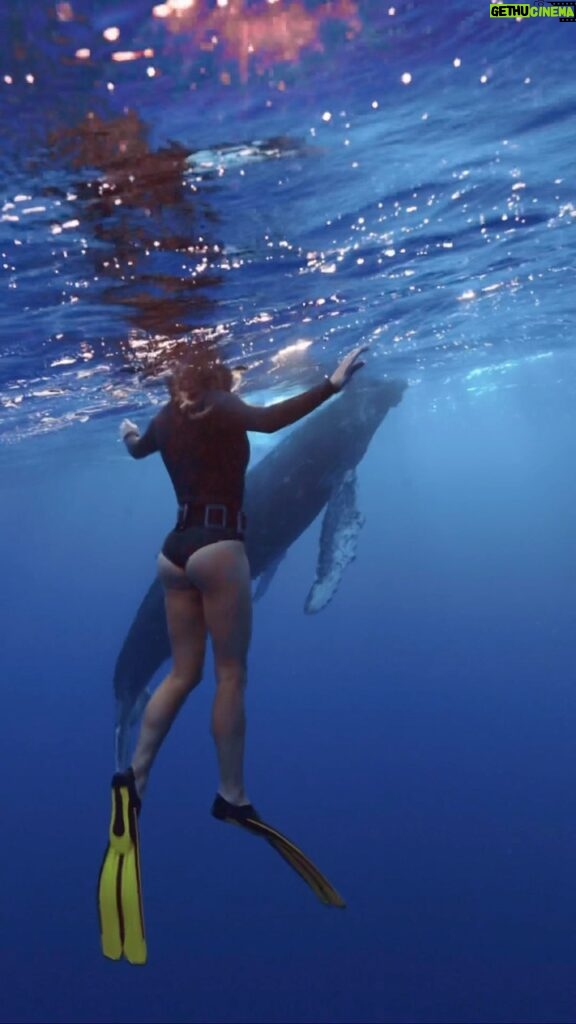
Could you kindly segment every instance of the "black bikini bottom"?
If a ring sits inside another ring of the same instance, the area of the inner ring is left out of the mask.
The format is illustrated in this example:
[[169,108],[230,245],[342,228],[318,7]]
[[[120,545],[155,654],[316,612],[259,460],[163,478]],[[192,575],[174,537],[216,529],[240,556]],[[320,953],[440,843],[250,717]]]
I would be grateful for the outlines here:
[[225,540],[244,540],[244,535],[235,528],[209,527],[203,526],[194,526],[184,529],[176,529],[171,531],[165,539],[162,548],[162,553],[174,564],[184,569],[189,558],[195,551],[214,543]]

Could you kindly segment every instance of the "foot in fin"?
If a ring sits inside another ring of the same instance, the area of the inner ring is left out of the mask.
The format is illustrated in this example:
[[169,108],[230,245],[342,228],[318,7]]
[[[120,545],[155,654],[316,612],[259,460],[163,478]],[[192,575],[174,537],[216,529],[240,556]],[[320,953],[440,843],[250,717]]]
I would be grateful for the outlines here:
[[114,774],[112,781],[112,810],[109,834],[109,843],[101,867],[98,884],[98,906],[103,956],[117,961],[124,955],[131,964],[146,964],[147,952],[143,914],[139,845],[138,819],[141,803],[136,788],[133,770],[129,768],[126,772]]
[[347,904],[320,871],[293,842],[272,826],[263,821],[251,804],[239,806],[229,803],[219,793],[213,803],[211,813],[216,819],[237,825],[266,840],[289,865],[309,886],[321,902],[326,905],[342,908]]

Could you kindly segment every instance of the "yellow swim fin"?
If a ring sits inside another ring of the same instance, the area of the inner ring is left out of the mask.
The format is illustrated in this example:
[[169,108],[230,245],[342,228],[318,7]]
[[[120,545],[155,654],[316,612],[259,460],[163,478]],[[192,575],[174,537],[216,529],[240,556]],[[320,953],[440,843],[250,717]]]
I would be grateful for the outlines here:
[[147,959],[147,952],[143,913],[139,847],[138,817],[141,804],[136,788],[132,768],[125,772],[115,774],[112,780],[112,810],[109,834],[109,843],[101,867],[98,884],[98,905],[103,956],[116,960],[124,955],[131,964],[145,964]]
[[215,799],[212,808],[212,815],[219,820],[238,825],[250,832],[266,840],[273,848],[308,885],[323,904],[340,908],[346,907],[345,901],[315,865],[291,840],[272,826],[262,821],[252,805],[238,806],[231,804],[218,794]]

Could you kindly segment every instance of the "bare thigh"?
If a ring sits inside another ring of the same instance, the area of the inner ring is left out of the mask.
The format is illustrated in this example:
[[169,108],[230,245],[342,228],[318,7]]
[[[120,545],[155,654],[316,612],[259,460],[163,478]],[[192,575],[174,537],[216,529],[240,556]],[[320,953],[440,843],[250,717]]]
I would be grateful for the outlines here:
[[159,577],[164,586],[167,623],[173,661],[172,676],[189,690],[200,682],[202,675],[206,644],[206,625],[201,594],[188,580],[185,572],[160,554],[158,560],[158,569]]
[[235,540],[225,540],[203,547],[191,555],[186,564],[186,575],[193,587],[197,588],[202,597],[204,620],[212,640],[217,673],[227,667],[240,667],[245,670],[251,635],[252,611],[250,569],[243,542]]

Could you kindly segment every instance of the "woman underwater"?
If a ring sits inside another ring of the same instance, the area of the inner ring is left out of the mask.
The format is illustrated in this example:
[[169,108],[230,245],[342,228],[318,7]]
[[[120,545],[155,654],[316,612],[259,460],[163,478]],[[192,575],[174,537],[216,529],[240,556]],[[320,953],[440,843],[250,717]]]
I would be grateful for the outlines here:
[[302,394],[266,407],[248,405],[232,392],[233,374],[222,362],[200,357],[178,366],[169,380],[170,400],[151,421],[143,435],[132,421],[124,420],[119,431],[129,453],[137,460],[159,451],[172,482],[178,505],[176,525],[165,538],[158,560],[158,572],[165,591],[165,605],[173,666],[147,704],[130,768],[112,779],[112,817],[109,845],[100,874],[99,905],[103,952],[115,960],[123,954],[134,963],[146,962],[146,948],[142,912],[139,862],[138,817],[151,766],[186,697],[201,681],[208,635],[213,647],[216,683],[211,725],[219,767],[219,787],[211,812],[218,819],[236,824],[264,837],[326,904],[344,906],[341,897],[302,852],[283,835],[262,821],[250,802],[244,784],[245,717],[244,696],[252,620],[251,579],[244,543],[245,518],[242,509],[245,477],[250,453],[247,431],[273,433],[301,419],[340,391],[363,364],[360,358],[367,346],[358,346],[347,355],[329,377]]

